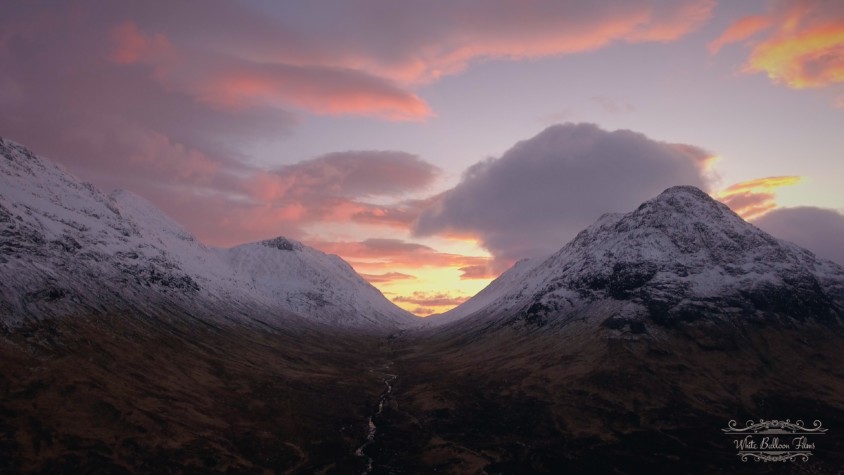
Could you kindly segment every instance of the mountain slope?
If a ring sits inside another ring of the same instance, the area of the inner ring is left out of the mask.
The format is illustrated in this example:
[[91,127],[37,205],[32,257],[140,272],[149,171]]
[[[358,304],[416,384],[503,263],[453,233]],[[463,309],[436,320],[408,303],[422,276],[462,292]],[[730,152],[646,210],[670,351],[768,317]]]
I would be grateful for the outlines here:
[[231,249],[210,249],[146,200],[122,190],[107,195],[73,177],[61,167],[0,138],[0,473],[317,473],[322,472],[361,473],[366,462],[354,452],[365,440],[370,407],[378,398],[383,383],[370,367],[384,364],[383,336],[415,318],[395,307],[339,259],[281,238]]
[[359,324],[406,326],[416,324],[420,319],[397,307],[354,271],[351,266],[336,255],[328,255],[298,242],[280,237],[256,243],[246,244],[222,251],[223,257],[233,270],[246,276],[257,291],[267,300],[280,303],[293,311],[303,315],[318,315],[322,321],[344,326]]
[[819,259],[807,250],[773,237],[746,222],[722,204],[694,187],[674,187],[629,213],[605,215],[552,256],[501,285],[495,282],[489,286],[498,290],[495,298],[486,297],[487,304],[471,313],[485,315],[468,318],[479,322],[500,317],[506,319],[518,314],[522,322],[544,324],[555,315],[574,310],[591,302],[606,300],[621,305],[617,315],[605,323],[611,327],[640,329],[647,316],[656,324],[665,325],[712,316],[739,315],[745,319],[767,319],[785,315],[800,319],[810,318],[840,322],[844,315],[844,269],[833,262]]
[[554,255],[525,271],[517,269],[490,287],[477,309],[458,321],[405,336],[395,371],[401,375],[392,392],[397,404],[388,405],[377,423],[380,436],[369,452],[383,473],[402,473],[422,466],[445,473],[725,473],[839,473],[844,463],[844,437],[832,428],[827,435],[810,439],[816,445],[807,463],[743,463],[732,440],[720,431],[732,420],[818,420],[830,428],[844,426],[844,331],[842,320],[844,273],[841,267],[758,230],[696,188],[680,187],[667,190],[630,213],[605,215]]
[[56,164],[33,155],[23,147],[0,139],[0,259],[3,280],[2,303],[6,320],[33,317],[37,318],[70,313],[100,312],[106,309],[125,310],[134,305],[143,312],[150,297],[161,306],[189,298],[198,292],[200,287],[194,278],[181,271],[178,264],[162,243],[143,239],[141,224],[122,215],[117,202],[93,187],[77,180]]
[[310,321],[348,326],[413,325],[417,319],[392,304],[337,257],[326,255],[298,243],[286,253],[267,243],[287,241],[283,238],[224,250],[209,249],[178,224],[141,197],[119,190],[107,196],[89,184],[82,183],[53,162],[36,156],[21,146],[0,138],[0,276],[6,281],[0,292],[0,307],[8,324],[29,318],[131,311],[143,314],[176,311],[212,319],[296,319],[296,314]]

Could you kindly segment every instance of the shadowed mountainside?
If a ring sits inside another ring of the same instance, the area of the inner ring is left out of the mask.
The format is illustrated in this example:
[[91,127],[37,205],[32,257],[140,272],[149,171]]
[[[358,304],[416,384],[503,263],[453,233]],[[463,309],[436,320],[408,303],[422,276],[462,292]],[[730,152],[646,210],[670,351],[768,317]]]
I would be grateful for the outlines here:
[[365,464],[353,451],[364,440],[366,419],[382,388],[380,377],[368,371],[372,365],[385,361],[384,336],[301,326],[217,325],[173,314],[163,317],[101,316],[42,321],[2,331],[0,350],[0,473],[318,473],[329,468],[331,473],[359,473]]
[[[612,313],[608,307],[542,326],[507,327],[487,336],[435,333],[411,336],[403,342],[395,371],[403,376],[395,383],[393,404],[388,404],[379,423],[379,437],[371,450],[377,463],[375,473],[413,473],[419,466],[442,473],[836,473],[844,462],[844,369],[844,331],[814,322],[798,329],[750,322],[729,335],[716,325],[691,328],[689,324],[663,329],[659,338],[629,338],[601,325],[598,316]],[[720,432],[730,420],[762,419],[821,420],[830,433],[816,439],[817,449],[808,462],[784,463],[741,462],[731,439]]]

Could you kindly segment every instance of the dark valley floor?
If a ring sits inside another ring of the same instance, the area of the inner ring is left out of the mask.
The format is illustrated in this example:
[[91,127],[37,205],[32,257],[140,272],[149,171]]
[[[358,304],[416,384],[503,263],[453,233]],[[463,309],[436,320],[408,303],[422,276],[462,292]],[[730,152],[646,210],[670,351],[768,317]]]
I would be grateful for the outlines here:
[[[371,473],[837,473],[844,463],[844,377],[841,332],[823,326],[805,327],[797,340],[794,333],[767,324],[746,328],[743,336],[724,339],[722,347],[703,346],[687,328],[652,328],[674,334],[672,340],[616,334],[610,329],[594,331],[587,320],[557,325],[507,327],[483,336],[419,331],[386,335],[301,329],[217,327],[176,318],[160,320],[102,317],[37,323],[4,335],[0,348],[0,456],[2,473],[366,473],[371,458]],[[768,463],[739,460],[731,439],[722,433],[729,420],[761,419],[821,420],[830,433],[816,439],[816,448],[808,462]],[[386,371],[396,375],[382,412],[374,417],[375,437],[360,457],[354,453],[366,440],[369,417],[375,414]]]

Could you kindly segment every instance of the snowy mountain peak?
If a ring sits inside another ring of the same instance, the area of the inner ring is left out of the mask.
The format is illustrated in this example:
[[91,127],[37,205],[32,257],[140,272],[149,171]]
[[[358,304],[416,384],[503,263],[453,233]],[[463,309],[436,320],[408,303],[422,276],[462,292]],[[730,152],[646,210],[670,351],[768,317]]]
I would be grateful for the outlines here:
[[676,186],[666,190],[656,197],[642,204],[633,214],[642,219],[651,218],[643,224],[653,223],[659,220],[668,220],[671,225],[677,220],[671,217],[682,217],[682,221],[703,223],[712,226],[720,226],[739,227],[746,226],[745,222],[724,204],[717,201],[701,190],[692,186]]
[[301,251],[305,247],[302,243],[285,238],[285,237],[280,236],[275,238],[259,242],[262,245],[272,248],[284,251]]
[[713,202],[717,203],[717,201],[713,200],[709,195],[697,187],[689,185],[676,185],[668,188],[658,195],[654,200],[663,200],[675,197],[685,197],[688,199],[699,200],[705,202]]
[[726,206],[695,187],[679,186],[670,188],[627,214],[606,214],[577,236],[574,241],[557,253],[564,259],[569,259],[572,249],[588,248],[594,256],[600,255],[616,260],[622,260],[684,263],[693,261],[701,266],[707,262],[728,265],[740,255],[753,259],[764,254],[767,262],[809,259],[809,252],[778,240],[746,222]]
[[540,322],[596,302],[623,302],[628,314],[650,317],[663,323],[703,317],[707,315],[741,314],[751,318],[767,318],[774,314],[799,318],[844,319],[844,269],[834,263],[817,259],[811,252],[775,238],[746,222],[728,208],[697,188],[683,186],[670,188],[628,214],[606,214],[552,256],[527,271],[514,269],[482,291],[483,309],[472,298],[463,305],[477,313],[504,315],[522,314],[528,321]]
[[34,154],[24,146],[13,141],[0,137],[0,155],[8,162],[16,163],[18,166],[35,165],[43,168],[45,164],[44,161]]

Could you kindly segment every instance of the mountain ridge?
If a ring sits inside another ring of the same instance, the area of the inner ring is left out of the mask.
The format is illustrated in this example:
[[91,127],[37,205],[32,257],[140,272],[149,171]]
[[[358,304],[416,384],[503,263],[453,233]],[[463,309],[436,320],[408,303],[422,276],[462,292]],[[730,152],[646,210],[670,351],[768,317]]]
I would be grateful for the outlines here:
[[[541,321],[544,315],[573,310],[577,303],[605,298],[632,303],[641,308],[628,310],[641,317],[646,314],[664,324],[709,313],[734,312],[760,318],[766,313],[787,311],[799,318],[829,318],[839,322],[844,314],[844,268],[831,261],[820,259],[809,251],[773,237],[739,217],[726,206],[695,187],[679,186],[670,188],[627,214],[606,214],[551,256],[519,274],[519,278],[499,290],[495,298],[486,295],[486,304],[471,313],[508,313],[520,304],[528,320]],[[500,285],[494,280],[490,287]]]
[[[153,313],[171,306],[206,317],[233,316],[290,319],[295,314],[308,321],[343,326],[403,326],[416,324],[416,318],[393,304],[337,256],[328,255],[281,236],[224,250],[207,247],[186,229],[142,197],[121,189],[105,194],[92,185],[80,181],[55,162],[35,155],[23,146],[0,137],[0,219],[0,272],[7,283],[0,295],[0,305],[9,321],[92,311],[101,312],[110,308]],[[249,254],[263,254],[262,279],[255,279],[250,268],[238,265],[239,260],[257,261]],[[290,292],[299,292],[295,302],[290,299]],[[296,272],[288,272],[295,264]]]

